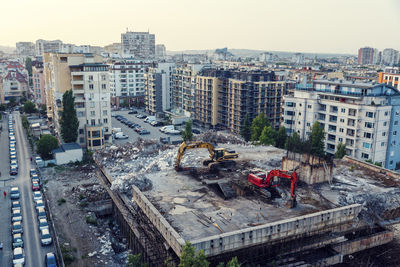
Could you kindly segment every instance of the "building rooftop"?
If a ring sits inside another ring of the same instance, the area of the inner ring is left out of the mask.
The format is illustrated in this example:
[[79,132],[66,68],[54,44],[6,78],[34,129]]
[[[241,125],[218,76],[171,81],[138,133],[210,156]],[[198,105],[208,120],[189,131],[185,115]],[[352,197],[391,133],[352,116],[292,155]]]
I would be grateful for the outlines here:
[[52,150],[53,154],[58,153],[64,152],[70,150],[82,149],[80,145],[76,143],[65,143],[63,144],[59,147],[56,149]]

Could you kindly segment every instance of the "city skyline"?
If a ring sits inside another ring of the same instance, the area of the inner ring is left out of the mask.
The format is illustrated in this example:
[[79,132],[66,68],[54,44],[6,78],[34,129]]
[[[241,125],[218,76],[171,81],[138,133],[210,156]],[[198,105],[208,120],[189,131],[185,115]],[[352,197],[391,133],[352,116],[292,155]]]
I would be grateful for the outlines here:
[[[143,2],[122,0],[112,6],[105,0],[80,2],[73,0],[59,7],[49,0],[31,1],[24,0],[20,2],[25,8],[8,3],[3,3],[3,10],[7,10],[0,19],[1,30],[0,45],[15,47],[15,42],[42,39],[50,40],[59,39],[66,43],[97,45],[102,46],[121,41],[121,33],[127,31],[149,31],[156,36],[156,44],[164,43],[169,51],[214,49],[220,47],[274,51],[356,54],[358,48],[368,46],[382,50],[389,47],[400,50],[400,36],[394,34],[400,26],[400,19],[396,14],[400,9],[400,2],[393,0],[380,1],[379,5],[374,0],[360,1],[318,1],[314,0],[304,1],[285,0],[264,2],[253,0],[244,4],[240,1],[203,1],[199,6],[179,0]],[[15,14],[19,15],[19,20],[15,21]]]

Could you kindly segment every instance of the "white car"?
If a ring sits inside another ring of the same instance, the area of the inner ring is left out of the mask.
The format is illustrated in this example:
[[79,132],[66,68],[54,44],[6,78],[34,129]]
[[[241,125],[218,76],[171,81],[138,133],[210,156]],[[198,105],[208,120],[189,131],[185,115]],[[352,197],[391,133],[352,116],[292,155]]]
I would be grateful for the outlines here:
[[42,195],[40,191],[34,191],[33,194],[33,198],[35,202],[40,201],[38,200],[42,200]]
[[17,221],[21,222],[22,220],[22,214],[20,209],[14,209],[12,213],[12,222],[17,222]]
[[24,265],[25,261],[25,257],[23,248],[19,247],[17,248],[15,248],[13,252],[13,265],[20,264]]
[[39,230],[48,229],[49,229],[49,226],[47,220],[45,218],[41,218],[40,220],[39,218]]
[[38,212],[39,208],[43,208],[44,210],[44,204],[42,200],[37,200],[36,203],[36,209]]
[[41,236],[41,244],[44,245],[50,245],[52,243],[52,239],[50,233],[48,229],[42,229],[40,234]]

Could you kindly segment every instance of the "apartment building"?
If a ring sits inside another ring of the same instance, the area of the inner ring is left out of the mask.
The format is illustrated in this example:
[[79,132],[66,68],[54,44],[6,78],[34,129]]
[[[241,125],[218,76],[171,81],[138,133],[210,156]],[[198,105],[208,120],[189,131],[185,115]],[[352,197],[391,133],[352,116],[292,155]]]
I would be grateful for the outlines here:
[[400,117],[400,94],[398,90],[385,84],[364,83],[332,79],[330,80],[315,80],[310,84],[298,84],[292,95],[284,95],[283,116],[283,123],[289,134],[296,131],[302,139],[308,139],[313,124],[318,121],[326,132],[325,149],[327,153],[333,155],[337,150],[337,145],[341,143],[346,144],[346,151],[347,155],[363,160],[369,160],[380,163],[388,169],[400,169],[399,137],[400,129],[399,125]]
[[375,60],[373,59],[376,59],[376,56],[378,52],[378,50],[370,47],[363,47],[365,48],[360,48],[358,51],[358,64],[366,65],[367,64],[376,64]]
[[153,115],[157,114],[161,114],[171,109],[172,97],[172,90],[173,86],[172,77],[175,65],[175,63],[158,63],[156,67],[149,67],[145,75],[145,107],[147,112]]
[[155,55],[155,35],[148,32],[131,32],[127,31],[126,33],[121,33],[121,43],[123,56],[132,56],[136,59],[154,59]]
[[60,40],[53,40],[51,41],[39,39],[40,40],[37,40],[35,44],[36,56],[42,56],[44,52],[45,53],[57,53],[62,51],[62,41]]
[[156,58],[160,60],[164,60],[166,57],[166,48],[164,44],[157,44],[155,47],[155,54]]
[[112,100],[112,104],[118,106],[124,103],[129,105],[133,105],[135,103],[144,103],[145,89],[145,73],[148,66],[151,66],[151,63],[147,63],[144,61],[131,58],[115,59],[109,63],[110,67],[109,69],[110,83],[110,91]]
[[172,99],[173,103],[172,107],[175,111],[179,113],[183,112],[190,117],[195,111],[195,101],[196,81],[196,77],[198,73],[204,66],[203,64],[177,64],[172,75],[173,84],[172,95]]
[[2,81],[0,85],[1,104],[8,103],[11,99],[15,99],[15,101],[19,101],[22,97],[27,96],[28,90],[28,74],[24,67],[18,62],[5,62],[5,66],[1,79]]
[[247,112],[252,120],[260,113],[264,113],[274,127],[279,129],[281,114],[281,106],[282,96],[287,93],[290,88],[294,86],[294,83],[285,81],[277,81],[274,72],[262,71],[246,71],[234,70],[212,69],[204,69],[197,75],[196,90],[196,109],[195,116],[196,122],[207,128],[212,128],[220,126],[226,127],[235,133],[239,133]]
[[379,78],[378,82],[387,84],[397,89],[398,90],[400,90],[400,67],[391,67],[389,68],[385,68],[385,71],[379,73]]
[[32,92],[31,92],[35,103],[39,104],[38,105],[42,104],[46,104],[46,99],[44,82],[43,63],[41,62],[34,62],[32,68]]
[[388,66],[392,66],[398,64],[400,59],[399,56],[399,51],[396,50],[391,48],[387,48],[383,50],[382,55],[382,61],[381,59],[382,64]]
[[112,142],[111,133],[111,115],[108,65],[102,63],[102,59],[100,56],[91,54],[72,54],[44,53],[44,63],[45,85],[48,117],[52,122],[56,133],[60,135],[60,112],[62,109],[62,95],[68,90],[72,88],[75,99],[75,106],[79,123],[78,138],[77,142],[83,147],[90,149],[96,149],[103,148],[106,142]]
[[35,44],[31,42],[17,42],[16,45],[16,49],[17,55],[23,57],[34,56],[35,54]]

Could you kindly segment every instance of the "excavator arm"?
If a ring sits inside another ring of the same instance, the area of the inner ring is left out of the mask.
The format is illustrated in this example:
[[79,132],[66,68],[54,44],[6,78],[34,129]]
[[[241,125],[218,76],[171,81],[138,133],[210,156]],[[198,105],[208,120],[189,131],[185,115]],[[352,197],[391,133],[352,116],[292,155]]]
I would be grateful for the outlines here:
[[181,166],[180,168],[181,161],[186,150],[191,149],[200,148],[204,148],[208,149],[210,156],[211,160],[214,156],[214,146],[207,142],[196,141],[192,142],[183,142],[179,147],[176,160],[175,167],[176,171],[181,170]]

